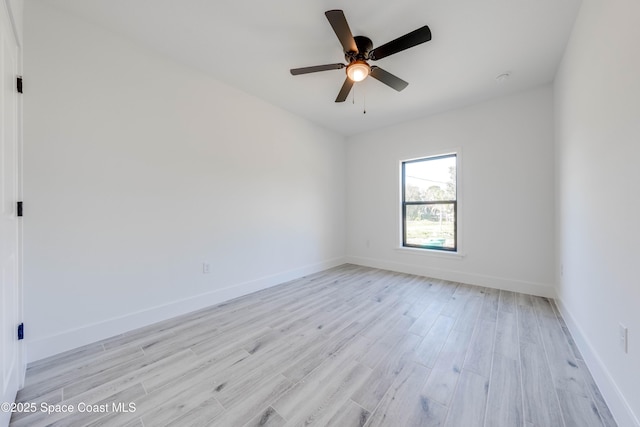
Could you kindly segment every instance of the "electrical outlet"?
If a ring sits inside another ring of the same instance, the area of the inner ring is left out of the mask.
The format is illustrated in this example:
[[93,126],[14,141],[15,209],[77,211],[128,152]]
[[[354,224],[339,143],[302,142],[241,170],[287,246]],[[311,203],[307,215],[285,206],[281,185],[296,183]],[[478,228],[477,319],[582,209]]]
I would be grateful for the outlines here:
[[623,324],[619,324],[619,344],[623,352],[626,353],[628,352],[628,329]]
[[203,274],[209,274],[210,272],[210,264],[204,261],[202,270]]

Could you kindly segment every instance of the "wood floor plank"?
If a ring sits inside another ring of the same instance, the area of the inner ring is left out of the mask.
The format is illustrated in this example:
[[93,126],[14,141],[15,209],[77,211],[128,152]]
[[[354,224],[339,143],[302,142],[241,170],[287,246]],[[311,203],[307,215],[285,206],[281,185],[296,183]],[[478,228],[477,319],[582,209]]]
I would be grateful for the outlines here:
[[439,287],[436,294],[436,298],[448,302],[453,296],[457,288],[458,284],[454,282],[447,281],[441,280],[443,281],[439,281]]
[[427,305],[422,303],[418,301],[417,301],[413,303],[410,303],[410,307],[403,313],[403,315],[409,317],[413,323],[423,314],[427,307]]
[[[402,320],[400,315],[393,307],[389,307],[380,313],[380,316],[370,323],[362,330],[361,335],[370,339],[377,340],[386,334],[389,328],[395,328],[397,322]],[[406,329],[410,328],[411,320],[405,317]]]
[[[50,405],[54,405],[62,402],[63,398],[62,389],[58,389],[51,392],[47,394],[39,396],[37,398],[30,400],[21,400],[19,393],[17,399],[15,400],[25,403],[38,406],[42,404]],[[20,419],[32,414],[29,412],[14,412],[11,417],[11,421],[15,422]]]
[[250,356],[243,348],[231,351],[225,352],[218,354],[206,359],[197,359],[193,362],[185,363],[180,366],[176,366],[172,369],[166,370],[158,369],[154,370],[144,377],[142,384],[147,392],[151,393],[183,378],[190,378],[195,374],[201,377],[213,376],[224,370],[241,362]]
[[139,382],[149,371],[160,369],[170,369],[178,364],[186,364],[196,360],[194,353],[186,350],[158,355],[137,357],[128,362],[106,369],[99,373],[92,375],[88,375],[83,378],[65,386],[63,392],[65,399],[69,399],[106,383],[126,378],[136,378]]
[[492,321],[482,320],[478,322],[469,346],[463,368],[483,376],[488,379],[490,377],[494,348],[493,348],[496,330],[496,322]]
[[392,324],[390,321],[387,328],[380,335],[375,338],[375,341],[388,344],[397,343],[399,339],[405,336],[409,331],[414,321],[411,317],[401,315],[399,321]]
[[599,426],[603,425],[598,412],[598,411],[591,399],[585,396],[575,394],[569,391],[563,390],[558,390],[559,400],[565,422],[565,427]]
[[[213,380],[206,377],[204,380],[200,381],[193,379],[179,383],[170,387],[161,389],[155,392],[149,394],[139,400],[135,414],[141,417],[144,425],[153,426],[168,422],[176,421],[184,417],[192,411],[197,408],[206,406],[211,410],[210,406],[220,406],[216,411],[222,412],[223,409],[221,405],[212,399],[215,388]],[[114,418],[109,418],[109,425],[117,425],[119,421],[114,424]]]
[[439,315],[437,319],[416,350],[416,361],[430,368],[434,366],[438,356],[455,322],[455,319],[448,316]]
[[129,421],[135,416],[141,418],[145,425],[156,425],[169,422],[180,416],[183,416],[212,398],[215,388],[214,374],[218,373],[236,359],[229,356],[241,357],[245,356],[231,353],[228,357],[219,359],[219,364],[209,360],[198,369],[190,370],[182,375],[162,371],[154,372],[152,376],[145,378],[143,385],[147,394],[136,401],[136,413],[119,413],[103,421],[95,423],[98,425],[117,426]]
[[561,326],[563,332],[566,340],[568,343],[573,353],[574,357],[578,360],[584,360],[570,332],[566,323],[562,317],[556,309],[556,317]]
[[470,295],[466,300],[461,312],[457,318],[454,328],[455,330],[464,331],[471,331],[475,328],[477,320],[481,310],[483,302],[483,296]]
[[27,369],[28,380],[32,380],[38,377],[38,375],[44,372],[49,373],[64,370],[67,365],[77,365],[85,361],[94,359],[99,354],[105,351],[104,346],[102,342],[93,343],[55,355],[41,360],[30,363]]
[[499,303],[499,296],[500,290],[487,288],[483,297],[483,304],[480,315],[480,319],[496,322]]
[[553,300],[516,293],[347,264],[125,333],[30,365],[27,371],[27,385],[18,395],[18,402],[73,404],[135,403],[136,413],[14,413],[10,427],[67,426],[115,426],[120,427],[179,426],[282,426],[286,425],[353,426],[399,426],[483,425],[487,427],[601,426],[612,427],[616,425]]
[[494,356],[489,388],[485,420],[484,427],[502,427],[523,426],[524,417],[523,408],[520,365],[518,361],[510,359],[498,353]]
[[426,335],[433,325],[442,311],[444,304],[442,300],[433,299],[423,312],[410,327],[409,332],[419,335],[423,337]]
[[523,306],[531,308],[535,307],[532,299],[530,295],[525,294],[521,293],[516,293],[516,304],[519,306]]
[[207,427],[211,426],[211,420],[224,411],[224,408],[217,402],[215,398],[210,398],[200,403],[200,405],[190,410],[180,417],[160,425],[166,426],[179,427],[185,426],[194,427]]
[[240,348],[246,348],[249,342],[257,340],[273,331],[271,328],[261,325],[257,325],[252,328],[234,330],[213,336],[206,340],[197,343],[189,347],[194,353],[200,356],[205,356],[227,350],[234,350]]
[[390,352],[371,372],[360,388],[351,395],[351,399],[362,407],[370,411],[373,411],[396,378],[401,372],[411,361],[415,360],[415,349],[420,341],[420,337],[412,334],[407,334],[399,342],[394,352]]
[[[129,404],[135,401],[145,395],[145,391],[141,384],[136,384],[96,403],[77,408],[78,411],[67,417],[51,424],[50,427],[59,427],[73,425],[79,426],[94,421],[96,418],[101,419],[105,419],[120,410],[130,410]],[[96,408],[96,411],[87,411],[86,408]],[[80,412],[81,407],[85,409]],[[105,410],[104,414],[99,412]]]
[[[211,420],[211,424],[215,424],[223,426],[238,426],[250,423],[255,414],[260,413],[262,409],[274,402],[282,396],[293,386],[292,382],[281,374],[278,374],[272,377],[257,378],[253,383],[242,388],[215,390],[217,399],[227,410]],[[268,411],[262,413],[262,418],[266,416],[265,420],[271,419],[271,423],[276,423],[276,419],[280,416]]]
[[270,406],[262,412],[257,415],[251,420],[246,424],[242,427],[280,427],[285,426],[286,421]]
[[298,383],[272,404],[273,408],[286,419],[288,425],[308,425],[312,424],[321,425],[322,418],[330,419],[337,413],[346,399],[358,388],[371,373],[370,369],[354,361],[346,363],[332,359],[330,359],[308,376],[305,380]]
[[96,355],[92,361],[82,359],[82,362],[75,365],[69,365],[60,370],[55,370],[45,375],[44,373],[30,378],[21,393],[21,398],[30,400],[71,384],[79,378],[96,375],[108,371],[112,368],[128,362],[133,358],[144,358],[144,353],[140,347],[123,347],[107,352],[102,352]]
[[141,347],[151,342],[164,341],[169,341],[177,335],[173,329],[163,329],[158,331],[149,331],[148,333],[124,334],[118,336],[104,341],[103,346],[106,351],[127,345],[132,346],[139,346]]
[[498,310],[509,313],[515,313],[516,307],[516,300],[515,293],[510,291],[500,290]]
[[346,304],[338,306],[337,312],[330,313],[328,316],[318,319],[313,326],[317,329],[322,331],[323,334],[331,336],[338,333],[345,328],[358,319],[366,312],[370,310],[370,306],[368,301],[360,301],[359,303],[352,305],[348,305]]
[[460,375],[456,391],[450,406],[445,424],[445,426],[454,427],[464,426],[466,427],[483,426],[489,382],[487,378],[469,371],[463,370]]
[[340,408],[332,418],[327,421],[326,426],[329,427],[343,427],[347,426],[356,427],[361,427],[365,425],[371,414],[370,412],[350,400],[349,400]]
[[317,339],[301,352],[301,354],[297,357],[295,362],[290,363],[287,368],[282,371],[284,376],[294,382],[298,382],[319,366],[329,357],[345,348],[349,343],[353,342],[358,334],[359,328],[359,324],[353,323],[351,328],[346,329],[335,339],[330,339],[324,335],[319,335]]
[[470,340],[471,340],[472,331],[459,331],[453,330],[449,335],[440,353],[426,384],[424,392],[426,396],[435,401],[447,406],[452,399],[462,368]]
[[296,310],[283,310],[288,314],[279,316],[275,321],[268,323],[268,326],[275,329],[287,329],[291,327],[291,325],[301,324],[305,325],[314,321],[318,318],[329,317],[336,305],[334,296],[329,293],[325,296],[321,297],[321,299],[312,303],[304,303],[304,300]]
[[290,338],[280,346],[276,345],[262,348],[230,366],[217,374],[216,381],[219,387],[241,387],[245,384],[254,380],[256,376],[265,375],[269,375],[287,367],[303,353],[305,348],[313,342],[317,337],[314,333],[318,331],[313,331],[308,336],[298,335]]
[[241,403],[244,411],[248,407],[252,406],[257,409],[274,400],[295,384],[280,373],[270,377],[268,372],[258,371],[251,375],[244,377],[242,381],[233,382],[229,383],[216,381],[216,386],[214,396],[226,409],[235,408]]
[[[54,411],[47,413],[42,411],[38,411],[22,418],[16,420],[12,419],[10,425],[17,427],[44,427],[60,421],[62,425],[74,425],[68,421],[67,417],[74,415],[80,404],[95,404],[103,402],[113,402],[134,403],[144,395],[144,390],[138,382],[125,387],[119,386],[114,387],[106,385],[78,397],[61,402],[68,407],[74,408],[74,412]],[[93,422],[103,417],[103,413],[98,413],[90,420]],[[137,397],[131,397],[131,391],[136,391],[140,393]],[[128,401],[120,400],[120,396],[128,396],[131,400]]]
[[534,426],[564,426],[564,422],[562,418],[561,410],[549,367],[546,361],[546,357],[543,347],[532,344],[522,341],[520,354],[521,358],[522,380],[523,398],[524,396],[525,421],[531,422]]
[[465,304],[470,297],[467,292],[459,293],[456,291],[443,307],[441,314],[457,319],[459,315],[463,312]]
[[532,306],[520,305],[518,307],[518,332],[520,340],[534,344],[541,344],[541,339],[535,310]]
[[411,363],[394,382],[365,425],[367,427],[394,426],[422,426],[426,427],[442,425],[446,416],[447,408],[425,396],[422,391],[426,380],[430,373],[430,369],[417,363]]
[[29,374],[25,381],[26,385],[24,391],[33,387],[37,388],[41,384],[46,383],[47,385],[56,384],[62,384],[66,383],[68,379],[82,375],[86,372],[96,372],[102,369],[102,361],[104,361],[112,366],[123,360],[128,360],[132,357],[145,355],[140,347],[132,347],[126,346],[107,351],[103,350],[99,352],[87,354],[82,354],[77,360],[72,356],[70,360],[63,362],[57,362],[49,369],[40,369],[36,372],[28,368]]
[[542,297],[536,297],[532,296],[531,298],[537,313],[542,316],[547,317],[554,319],[557,317],[555,311],[550,302],[549,299]]
[[589,396],[589,391],[579,370],[577,363],[560,327],[555,316],[553,317],[543,315],[537,317],[542,326],[541,331],[542,341],[546,352],[555,386],[560,389],[584,396]]
[[519,341],[516,314],[515,312],[499,311],[498,316],[497,327],[495,341],[495,352],[501,354],[514,360],[517,360],[519,356],[518,351],[518,345]]
[[369,339],[364,337],[359,337],[362,342],[363,350],[360,354],[356,355],[355,360],[372,369],[380,363],[388,354],[394,350],[396,343],[400,340],[401,336],[396,342],[389,343],[378,340]]
[[578,360],[578,365],[584,379],[591,393],[592,398],[600,416],[602,422],[605,427],[615,427],[617,424],[597,386],[589,370],[584,361]]

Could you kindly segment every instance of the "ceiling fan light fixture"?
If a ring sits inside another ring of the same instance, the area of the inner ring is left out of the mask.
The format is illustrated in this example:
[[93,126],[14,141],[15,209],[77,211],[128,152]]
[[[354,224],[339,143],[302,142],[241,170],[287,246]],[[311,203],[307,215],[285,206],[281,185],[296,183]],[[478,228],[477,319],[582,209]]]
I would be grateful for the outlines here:
[[353,62],[347,67],[346,72],[347,76],[354,82],[359,82],[365,79],[370,73],[371,69],[369,65],[364,61],[358,60]]

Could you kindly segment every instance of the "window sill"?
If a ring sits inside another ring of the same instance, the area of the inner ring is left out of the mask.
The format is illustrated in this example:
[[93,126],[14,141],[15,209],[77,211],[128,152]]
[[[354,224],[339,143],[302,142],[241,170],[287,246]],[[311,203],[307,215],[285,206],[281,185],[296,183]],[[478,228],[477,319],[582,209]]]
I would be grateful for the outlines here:
[[461,252],[440,251],[440,250],[427,249],[404,247],[399,247],[394,250],[399,252],[408,253],[419,255],[423,255],[451,259],[463,259],[465,256],[465,254]]

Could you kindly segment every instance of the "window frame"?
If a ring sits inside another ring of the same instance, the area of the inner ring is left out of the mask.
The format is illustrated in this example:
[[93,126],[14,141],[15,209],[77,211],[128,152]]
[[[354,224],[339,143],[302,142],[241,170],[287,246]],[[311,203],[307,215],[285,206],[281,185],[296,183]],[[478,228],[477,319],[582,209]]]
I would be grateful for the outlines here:
[[[460,229],[459,225],[460,215],[459,203],[460,197],[460,179],[459,175],[460,163],[460,154],[459,150],[455,150],[440,154],[432,155],[400,161],[400,210],[401,234],[400,249],[414,250],[444,254],[460,254]],[[456,170],[456,198],[453,200],[431,201],[407,201],[405,197],[406,185],[406,180],[405,165],[409,163],[415,163],[436,160],[451,157],[455,158]],[[406,220],[407,206],[438,205],[450,205],[453,204],[454,218],[454,244],[453,248],[449,248],[440,246],[423,245],[407,244],[407,225]]]

